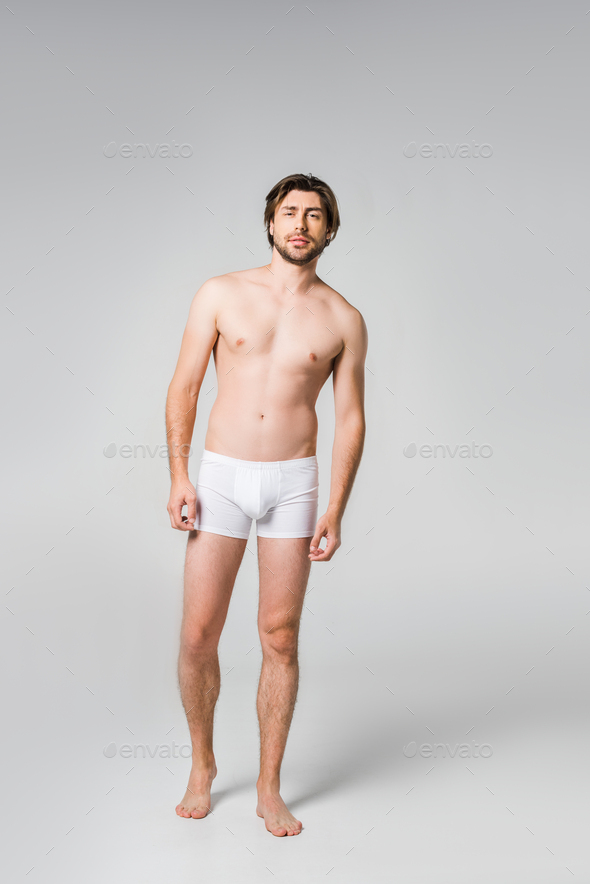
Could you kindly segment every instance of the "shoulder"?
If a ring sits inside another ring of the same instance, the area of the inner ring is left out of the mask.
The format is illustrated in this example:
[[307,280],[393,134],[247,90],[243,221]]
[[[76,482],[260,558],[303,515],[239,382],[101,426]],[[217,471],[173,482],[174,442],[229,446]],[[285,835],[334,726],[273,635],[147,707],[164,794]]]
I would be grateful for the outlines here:
[[265,268],[259,267],[230,271],[220,276],[212,278],[218,281],[218,285],[233,286],[240,285],[246,282],[257,282],[263,274]]
[[209,278],[201,287],[198,293],[202,292],[204,297],[211,298],[219,298],[239,292],[243,287],[244,283],[256,281],[255,269],[248,269],[246,270],[230,271],[220,275]]
[[233,274],[228,273],[217,276],[211,277],[204,282],[197,291],[197,295],[200,295],[204,298],[212,298],[223,293],[225,291],[231,286]]
[[360,310],[352,304],[340,293],[323,282],[327,301],[337,319],[345,343],[353,340],[357,343],[366,343],[368,335],[365,321]]
[[192,306],[193,309],[205,309],[212,310],[216,313],[219,311],[228,295],[236,288],[236,283],[233,278],[235,274],[229,273],[211,277],[204,282],[199,288],[193,297]]

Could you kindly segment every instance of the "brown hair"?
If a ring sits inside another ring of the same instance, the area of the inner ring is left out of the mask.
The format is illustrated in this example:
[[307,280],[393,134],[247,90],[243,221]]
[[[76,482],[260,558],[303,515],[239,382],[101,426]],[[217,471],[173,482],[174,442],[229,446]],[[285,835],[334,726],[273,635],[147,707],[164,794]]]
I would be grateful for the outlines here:
[[290,191],[295,190],[306,192],[317,192],[327,215],[327,229],[330,233],[330,238],[327,243],[328,246],[335,237],[340,225],[340,215],[336,197],[333,191],[325,182],[311,174],[298,173],[286,177],[279,181],[269,192],[266,197],[266,205],[264,213],[264,221],[270,246],[274,247],[273,238],[270,233],[270,221],[274,219],[275,211]]

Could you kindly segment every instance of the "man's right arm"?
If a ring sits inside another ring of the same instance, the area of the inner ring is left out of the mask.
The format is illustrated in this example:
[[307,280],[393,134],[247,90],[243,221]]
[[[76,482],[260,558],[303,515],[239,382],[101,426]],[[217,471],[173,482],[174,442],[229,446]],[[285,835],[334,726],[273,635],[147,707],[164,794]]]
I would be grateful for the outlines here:
[[[196,492],[188,477],[188,456],[195,421],[197,404],[200,389],[218,333],[217,322],[219,283],[215,277],[204,283],[194,297],[183,337],[176,369],[168,390],[166,405],[166,426],[172,484],[168,509],[172,527],[181,530],[193,530],[196,517]],[[182,516],[182,508],[186,503],[188,512],[185,521]]]

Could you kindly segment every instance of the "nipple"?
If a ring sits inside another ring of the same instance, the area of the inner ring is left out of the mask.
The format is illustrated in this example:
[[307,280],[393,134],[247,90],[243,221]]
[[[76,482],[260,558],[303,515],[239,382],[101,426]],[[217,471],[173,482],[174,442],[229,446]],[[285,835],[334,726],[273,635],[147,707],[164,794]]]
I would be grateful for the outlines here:
[[240,345],[245,342],[243,341],[246,339],[242,338],[239,338],[236,342],[237,345]]
[[316,361],[317,359],[317,358],[316,354],[312,352],[312,353],[309,354],[309,357],[311,361]]

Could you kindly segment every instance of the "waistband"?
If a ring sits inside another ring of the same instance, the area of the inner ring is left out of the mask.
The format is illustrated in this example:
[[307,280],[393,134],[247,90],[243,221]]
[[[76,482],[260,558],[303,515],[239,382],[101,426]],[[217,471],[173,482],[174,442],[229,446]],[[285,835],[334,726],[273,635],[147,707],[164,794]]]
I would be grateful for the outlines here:
[[215,461],[256,470],[257,469],[279,469],[284,470],[291,469],[295,469],[302,466],[313,465],[317,465],[317,455],[313,455],[308,457],[278,461],[251,461],[235,458],[205,449],[203,451],[202,460]]

